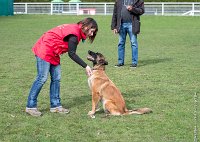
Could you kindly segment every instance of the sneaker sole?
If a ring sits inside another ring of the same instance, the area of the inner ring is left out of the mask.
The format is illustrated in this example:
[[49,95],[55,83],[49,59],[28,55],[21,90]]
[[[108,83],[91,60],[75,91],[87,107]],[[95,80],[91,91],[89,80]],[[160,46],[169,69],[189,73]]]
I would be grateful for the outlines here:
[[54,110],[50,110],[51,113],[56,113],[65,114],[69,114],[71,112],[69,111],[64,112],[62,111]]
[[130,67],[130,70],[136,70],[137,67]]
[[113,67],[120,68],[125,66],[115,66]]
[[33,114],[27,111],[25,111],[27,114],[35,117],[38,117],[42,115],[42,113],[40,114]]

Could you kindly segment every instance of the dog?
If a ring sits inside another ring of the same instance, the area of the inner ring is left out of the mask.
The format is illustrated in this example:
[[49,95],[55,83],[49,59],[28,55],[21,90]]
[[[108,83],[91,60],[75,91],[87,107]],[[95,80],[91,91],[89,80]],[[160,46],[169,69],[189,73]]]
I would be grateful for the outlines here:
[[125,101],[120,91],[115,85],[109,78],[106,74],[105,71],[105,66],[109,64],[108,63],[105,59],[105,58],[102,54],[97,52],[97,53],[94,52],[89,50],[88,53],[87,59],[93,63],[93,71],[92,75],[88,78],[88,84],[91,91],[92,99],[92,110],[88,112],[88,114],[91,118],[95,118],[95,112],[97,111],[98,103],[101,101],[103,105],[104,112],[108,115],[121,115],[140,114],[144,114],[152,112],[152,110],[148,108],[141,108],[132,110],[128,110],[125,104]]

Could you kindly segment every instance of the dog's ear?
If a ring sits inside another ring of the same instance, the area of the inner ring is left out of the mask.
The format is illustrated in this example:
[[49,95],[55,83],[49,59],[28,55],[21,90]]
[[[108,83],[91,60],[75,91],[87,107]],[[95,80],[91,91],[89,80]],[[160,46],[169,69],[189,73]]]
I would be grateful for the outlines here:
[[101,60],[100,58],[99,63],[103,65],[108,65],[108,62],[102,59]]

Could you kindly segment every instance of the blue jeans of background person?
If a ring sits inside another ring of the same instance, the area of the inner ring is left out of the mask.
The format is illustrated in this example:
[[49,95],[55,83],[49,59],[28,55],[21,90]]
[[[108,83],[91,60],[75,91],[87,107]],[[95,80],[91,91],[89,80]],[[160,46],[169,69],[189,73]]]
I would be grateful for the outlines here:
[[60,85],[61,73],[61,69],[60,65],[55,66],[47,62],[36,56],[37,66],[37,76],[32,86],[28,97],[27,106],[29,108],[36,108],[37,106],[37,100],[38,94],[39,94],[41,89],[46,81],[47,81],[48,76],[49,72],[51,77],[50,90],[50,102],[51,108],[55,108],[56,107],[61,106],[60,99]]
[[138,62],[138,48],[137,35],[133,34],[132,29],[132,23],[122,23],[120,28],[119,35],[118,52],[118,64],[124,64],[125,50],[126,37],[128,33],[130,39],[132,52],[132,64],[136,64],[137,66]]

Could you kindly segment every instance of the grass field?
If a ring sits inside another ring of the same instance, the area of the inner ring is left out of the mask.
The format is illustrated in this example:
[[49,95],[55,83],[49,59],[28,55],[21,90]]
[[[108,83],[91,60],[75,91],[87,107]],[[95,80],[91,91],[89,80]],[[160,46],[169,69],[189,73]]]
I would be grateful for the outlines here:
[[[110,24],[111,16],[94,16],[99,25],[99,32],[93,44],[85,43],[80,45],[77,52],[90,66],[91,64],[86,58],[88,50],[98,51],[104,54],[109,64],[106,68],[106,71],[111,80],[116,84],[123,94],[128,108],[148,107],[152,108],[153,113],[139,116],[135,115],[119,117],[106,117],[102,111],[96,114],[96,119],[90,119],[87,115],[88,111],[91,110],[91,98],[84,69],[83,69],[75,63],[66,55],[61,55],[62,65],[61,96],[62,105],[70,109],[71,113],[67,115],[53,114],[49,112],[49,79],[45,84],[38,98],[38,108],[43,113],[42,117],[37,118],[27,115],[24,111],[26,104],[28,93],[36,74],[35,62],[35,58],[31,50],[32,46],[36,41],[44,32],[53,27],[65,23],[74,23],[84,18],[80,16],[61,16],[39,15],[15,15],[17,16],[0,17],[0,96],[0,141],[5,142],[68,142],[192,142],[200,136],[199,118],[200,68],[200,17],[175,17],[141,16],[142,25],[141,33],[138,37],[139,47],[139,67],[135,70],[130,70],[129,66],[131,63],[131,51],[129,41],[127,38],[126,56],[125,67],[119,69],[114,67],[117,62],[117,50],[118,36],[115,36],[110,29]],[[196,126],[199,131],[194,131]]]

